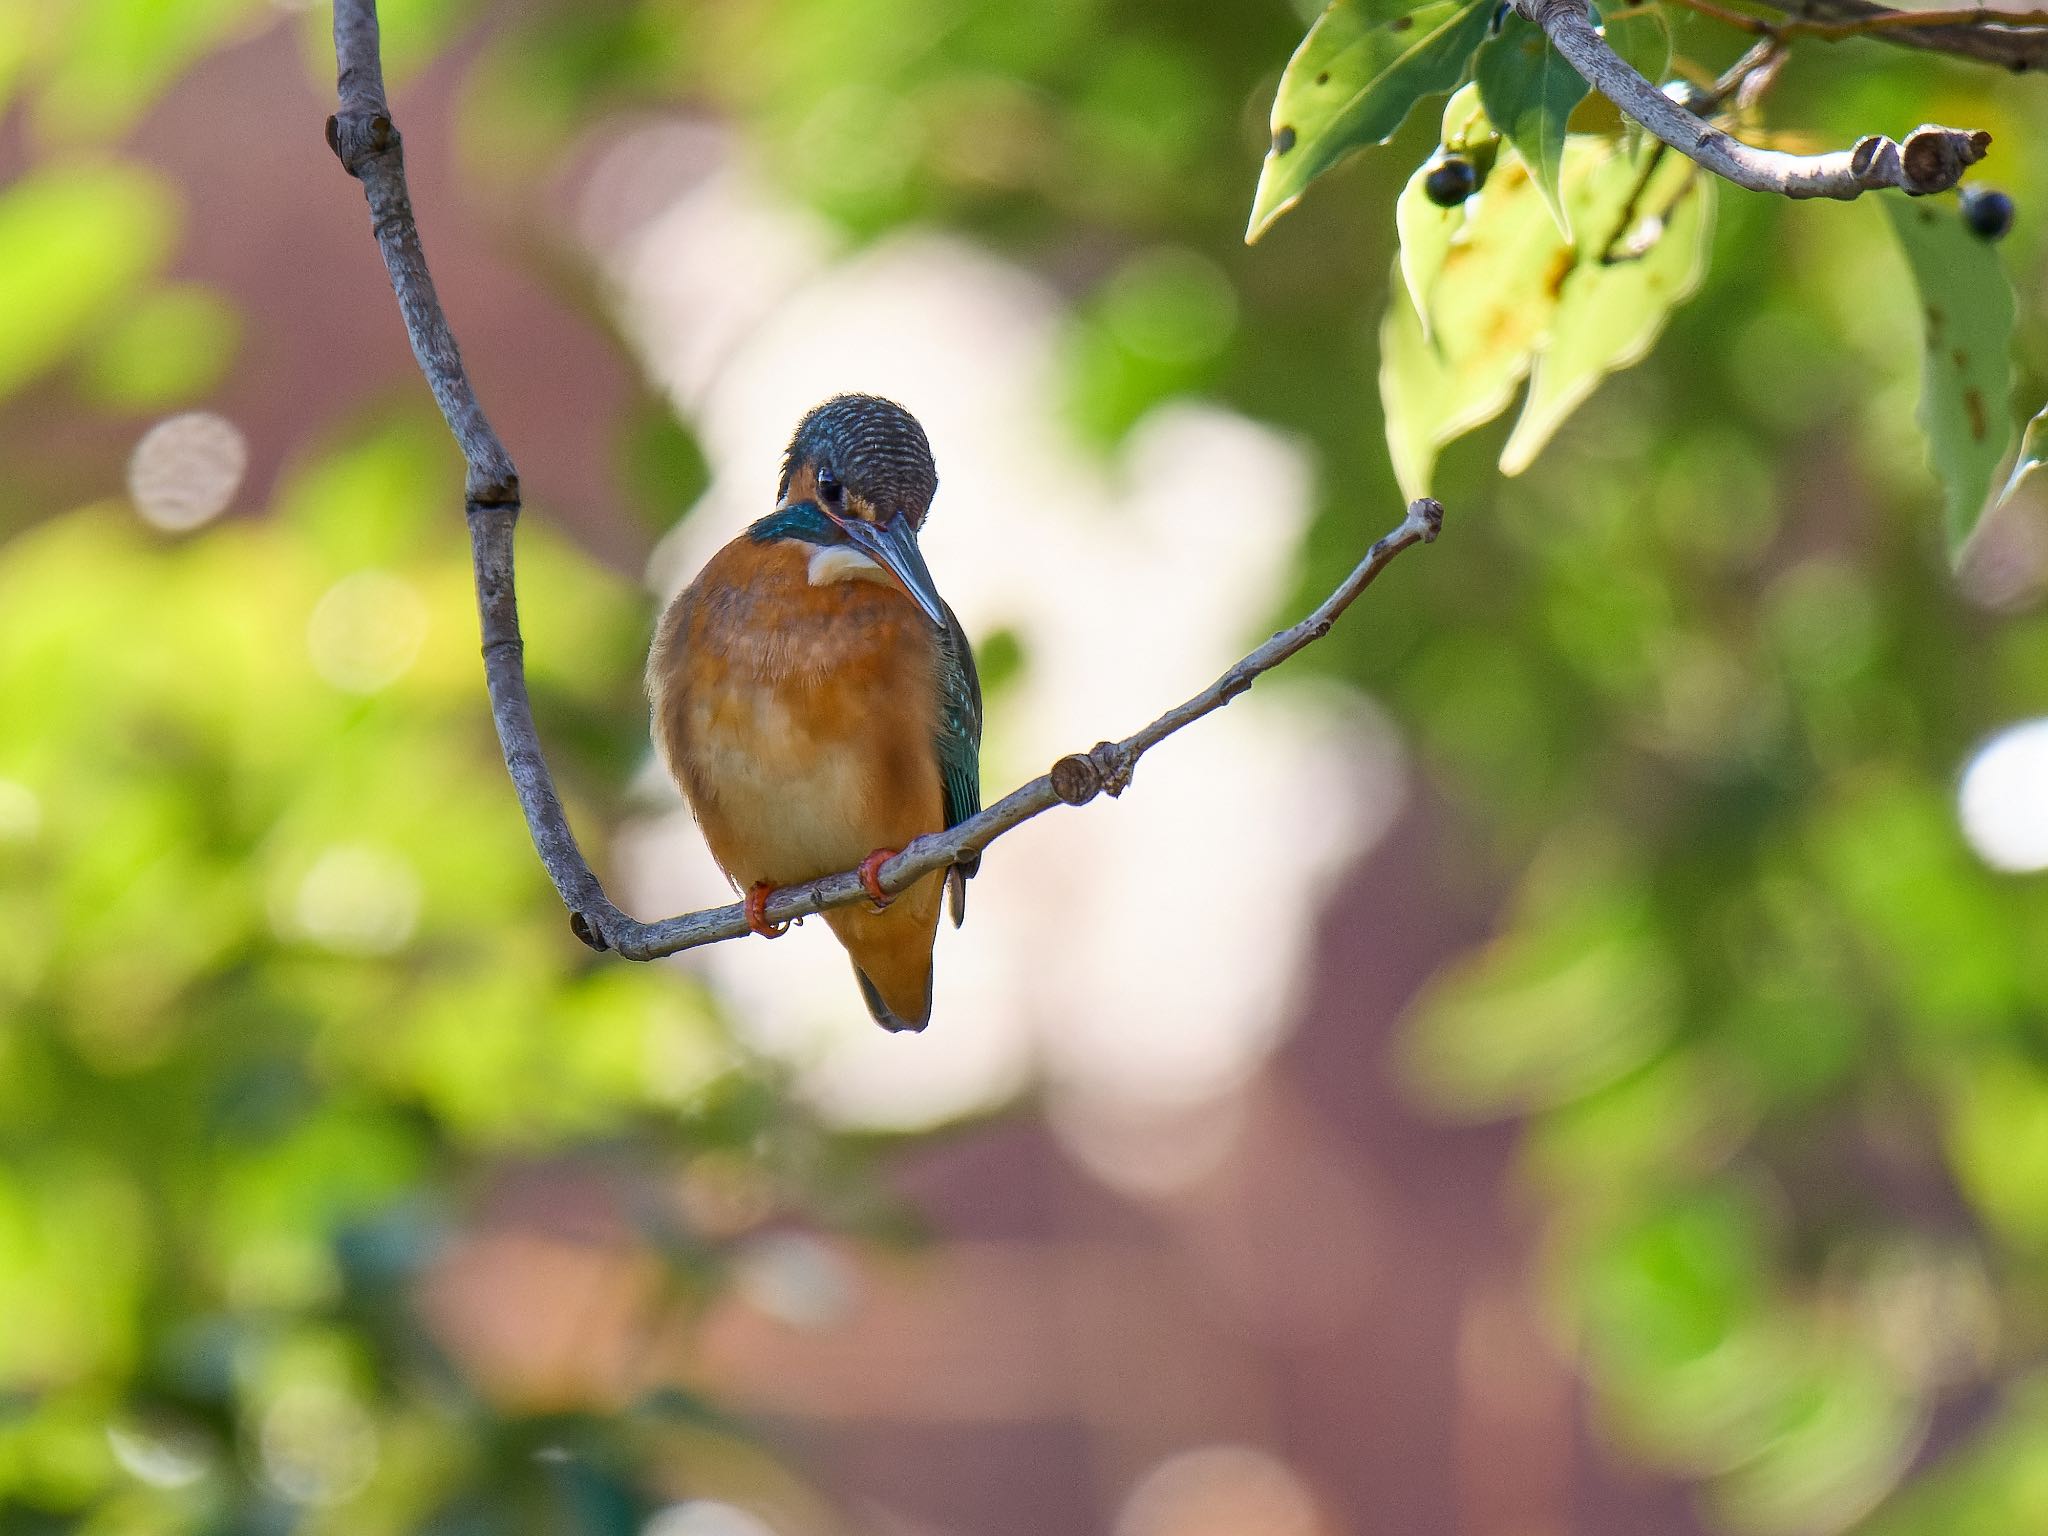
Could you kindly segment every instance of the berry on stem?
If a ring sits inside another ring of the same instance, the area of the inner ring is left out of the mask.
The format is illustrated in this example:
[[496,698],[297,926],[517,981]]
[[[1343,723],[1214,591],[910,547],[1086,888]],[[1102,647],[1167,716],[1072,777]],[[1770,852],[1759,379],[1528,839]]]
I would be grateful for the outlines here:
[[1447,209],[1460,206],[1479,188],[1480,176],[1472,161],[1462,155],[1451,154],[1441,157],[1424,179],[1424,191],[1429,200],[1439,207]]
[[1968,227],[1982,239],[1994,241],[2000,239],[2011,230],[2015,215],[2015,205],[2009,194],[1987,187],[1971,185],[1962,188],[1959,194],[1961,216]]

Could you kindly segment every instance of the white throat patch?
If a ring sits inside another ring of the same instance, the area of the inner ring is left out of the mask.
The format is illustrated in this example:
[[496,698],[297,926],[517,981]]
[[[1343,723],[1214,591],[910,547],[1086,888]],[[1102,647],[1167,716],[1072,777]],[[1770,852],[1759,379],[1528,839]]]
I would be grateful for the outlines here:
[[891,577],[880,565],[863,552],[846,545],[816,546],[808,564],[809,585],[822,586],[845,581],[864,580],[886,585],[893,584]]

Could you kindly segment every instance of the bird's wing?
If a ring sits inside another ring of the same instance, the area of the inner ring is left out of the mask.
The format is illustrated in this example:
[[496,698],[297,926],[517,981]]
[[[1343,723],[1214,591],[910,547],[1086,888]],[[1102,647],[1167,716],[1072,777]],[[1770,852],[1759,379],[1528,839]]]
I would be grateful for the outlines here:
[[[935,744],[941,774],[946,827],[951,827],[975,815],[980,809],[979,751],[982,733],[982,701],[980,685],[970,644],[956,616],[948,606],[945,625],[939,634],[938,705]],[[964,918],[965,880],[978,869],[979,858],[977,854],[955,865],[947,875],[955,926]]]

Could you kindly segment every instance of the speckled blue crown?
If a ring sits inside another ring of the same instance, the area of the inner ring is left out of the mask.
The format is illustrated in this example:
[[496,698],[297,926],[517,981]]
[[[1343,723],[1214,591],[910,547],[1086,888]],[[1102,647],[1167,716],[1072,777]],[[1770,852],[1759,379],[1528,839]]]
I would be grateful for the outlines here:
[[902,511],[921,523],[935,494],[938,476],[928,440],[916,417],[895,402],[869,395],[843,394],[818,405],[803,418],[792,437],[783,466],[779,492],[785,496],[796,469],[806,463],[831,471],[846,487],[886,516]]

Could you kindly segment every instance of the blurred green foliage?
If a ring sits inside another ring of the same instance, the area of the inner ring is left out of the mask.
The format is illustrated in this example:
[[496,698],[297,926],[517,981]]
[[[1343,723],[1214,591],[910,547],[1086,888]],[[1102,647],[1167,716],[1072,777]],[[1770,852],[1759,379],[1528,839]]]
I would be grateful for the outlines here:
[[[438,1360],[395,1297],[439,1253],[471,1189],[505,1159],[578,1144],[647,1186],[648,1218],[700,1285],[720,1261],[665,1205],[660,1172],[690,1153],[750,1144],[792,1114],[745,1068],[702,995],[670,974],[591,962],[558,940],[562,916],[529,848],[477,698],[467,546],[439,491],[454,467],[437,423],[414,416],[356,425],[287,480],[268,516],[167,545],[119,505],[82,507],[17,536],[0,553],[0,685],[10,703],[0,759],[0,914],[9,931],[0,984],[0,1512],[99,1510],[120,1529],[273,1529],[287,1506],[346,1502],[348,1530],[412,1530],[450,1501],[476,1504],[491,1529],[519,1529],[532,1492],[502,1480],[537,1445],[594,1432],[496,1417]],[[601,732],[562,731],[571,767],[631,759],[641,727],[631,694],[645,623],[638,594],[535,530],[522,549],[538,644],[532,681],[547,716],[603,722]],[[582,1477],[623,1456],[637,1427],[629,1415]],[[648,1496],[620,1465],[614,1494],[644,1515]]]
[[[1446,883],[1513,890],[1493,939],[1440,977],[1414,1009],[1399,1055],[1416,1093],[1447,1116],[1519,1118],[1554,1306],[1616,1437],[1651,1464],[1698,1478],[1713,1517],[1740,1532],[2005,1533],[2048,1524],[2048,1387],[2040,1368],[2048,1256],[2048,882],[1985,869],[1957,832],[1955,776],[1989,731],[2048,709],[2048,625],[2038,586],[1979,602],[1950,574],[1912,416],[1920,309],[1876,210],[1721,198],[1708,282],[1642,365],[1587,400],[1524,477],[1498,478],[1505,428],[1482,426],[1436,467],[1451,530],[1309,662],[1376,691],[1408,733],[1435,805],[1466,830]],[[404,1298],[521,1158],[580,1159],[642,1195],[635,1230],[670,1254],[684,1300],[716,1294],[726,1251],[671,1209],[675,1170],[724,1156],[768,1176],[774,1202],[835,1226],[872,1220],[858,1149],[811,1126],[726,1036],[713,1001],[674,975],[599,962],[566,945],[480,709],[456,464],[439,426],[416,403],[331,424],[260,515],[173,541],[114,504],[54,508],[0,487],[0,1531],[633,1531],[682,1439],[726,1433],[703,1405],[664,1399],[604,1417],[495,1399],[436,1353]],[[1162,399],[1198,391],[1303,436],[1322,462],[1324,506],[1303,557],[1302,592],[1325,590],[1397,500],[1373,384],[1401,187],[1438,146],[1437,114],[1416,113],[1387,152],[1337,169],[1251,253],[1240,242],[1281,68],[1311,16],[1282,3],[951,0],[544,0],[482,23],[458,96],[476,184],[500,189],[612,112],[679,103],[729,116],[761,168],[862,240],[914,221],[955,226],[1050,274],[1074,300],[1063,388],[1077,436],[1107,447]],[[35,392],[122,420],[200,400],[235,367],[241,322],[227,296],[163,277],[180,238],[177,191],[121,155],[124,136],[188,64],[274,20],[257,0],[0,0],[0,96],[30,129],[30,164],[0,191],[0,398]],[[2023,217],[1998,255],[2017,283],[2024,368],[2039,383],[2047,109],[2037,85],[1864,44],[1802,45],[1768,102],[1768,123],[1832,144],[1933,119],[1990,127]],[[521,538],[534,692],[581,822],[604,823],[642,744],[642,599],[535,524]],[[478,9],[455,0],[390,0],[386,59],[401,78],[473,34]],[[672,423],[634,419],[620,448],[650,518],[704,467]],[[1631,28],[1697,78],[1729,62],[1745,40],[1687,12]],[[310,77],[332,63],[307,17]]]

